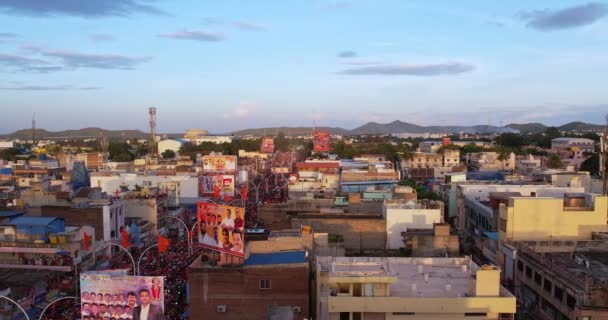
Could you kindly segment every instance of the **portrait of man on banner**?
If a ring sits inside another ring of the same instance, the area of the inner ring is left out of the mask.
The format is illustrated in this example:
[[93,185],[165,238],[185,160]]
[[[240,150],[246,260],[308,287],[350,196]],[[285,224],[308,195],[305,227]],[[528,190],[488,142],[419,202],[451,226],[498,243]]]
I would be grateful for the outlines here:
[[244,227],[245,215],[244,208],[222,205],[206,202],[197,202],[197,218],[198,222],[197,227],[197,233],[198,242],[205,248],[241,257],[244,257]]

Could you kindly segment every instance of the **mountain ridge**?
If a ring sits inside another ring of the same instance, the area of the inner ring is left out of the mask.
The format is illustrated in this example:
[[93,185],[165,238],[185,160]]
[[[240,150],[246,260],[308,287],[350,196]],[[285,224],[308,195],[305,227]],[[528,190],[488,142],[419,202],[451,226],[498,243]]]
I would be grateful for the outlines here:
[[[326,130],[333,134],[346,135],[353,135],[376,134],[383,135],[388,134],[411,133],[417,134],[424,133],[442,133],[451,134],[463,132],[468,133],[489,133],[506,132],[541,133],[550,127],[540,123],[526,123],[522,124],[512,123],[502,127],[485,125],[463,126],[423,126],[396,120],[388,123],[369,122],[363,125],[350,130],[338,127],[316,127],[315,130]],[[148,138],[148,133],[137,129],[109,130],[96,127],[87,127],[87,128],[56,131],[49,131],[42,128],[36,129],[36,139],[82,138],[98,138],[102,132],[109,138]],[[239,130],[227,133],[226,135],[246,136],[247,135],[255,136],[274,135],[281,131],[287,136],[300,136],[309,135],[313,129],[312,127],[283,127],[252,128]],[[575,121],[555,127],[561,131],[603,131],[603,125]],[[9,134],[0,135],[0,138],[9,139],[32,139],[32,128],[18,130]],[[172,138],[181,137],[180,133],[167,133],[166,135]]]

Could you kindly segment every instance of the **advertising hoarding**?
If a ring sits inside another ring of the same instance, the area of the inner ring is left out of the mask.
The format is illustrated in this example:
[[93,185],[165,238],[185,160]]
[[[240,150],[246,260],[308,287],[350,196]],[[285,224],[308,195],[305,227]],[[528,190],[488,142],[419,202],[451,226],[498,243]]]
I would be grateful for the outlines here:
[[244,235],[245,213],[244,208],[222,205],[206,202],[197,202],[197,232],[198,242],[205,248],[241,257],[244,257]]
[[147,319],[152,320],[164,320],[164,277],[129,276],[92,273],[83,273],[80,278],[82,319],[112,318],[119,319],[141,319],[141,315],[142,309],[148,311]]
[[230,155],[207,155],[203,157],[203,173],[236,173],[237,165],[237,157]]
[[270,137],[263,137],[261,140],[260,152],[263,153],[273,153],[275,148],[274,143],[274,138]]
[[234,191],[235,183],[233,175],[207,175],[199,177],[199,190],[200,196],[207,196],[214,195],[216,188],[219,192],[219,196],[223,198],[225,196],[234,196]]
[[314,131],[313,134],[313,143],[314,149],[313,147],[314,152],[318,153],[323,152],[329,152],[330,150],[330,132],[328,131]]

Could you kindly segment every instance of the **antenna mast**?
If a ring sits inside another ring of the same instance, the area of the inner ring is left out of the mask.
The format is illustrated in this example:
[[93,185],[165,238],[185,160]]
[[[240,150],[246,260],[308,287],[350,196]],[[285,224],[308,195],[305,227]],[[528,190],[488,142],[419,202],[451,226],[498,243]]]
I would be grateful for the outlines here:
[[158,153],[156,140],[156,115],[157,111],[156,107],[149,107],[149,122],[150,134],[148,144],[148,157],[150,164],[157,164]]
[[32,145],[33,147],[36,143],[35,138],[36,127],[35,112],[33,113],[32,122]]
[[608,193],[608,113],[605,117],[606,124],[604,130],[602,134],[600,146],[600,166],[599,170],[602,175],[603,182],[602,187],[602,195],[606,196]]
[[109,158],[109,154],[108,149],[109,145],[108,140],[106,136],[104,131],[101,131],[100,136],[100,144],[101,150],[102,164],[101,168],[104,169]]

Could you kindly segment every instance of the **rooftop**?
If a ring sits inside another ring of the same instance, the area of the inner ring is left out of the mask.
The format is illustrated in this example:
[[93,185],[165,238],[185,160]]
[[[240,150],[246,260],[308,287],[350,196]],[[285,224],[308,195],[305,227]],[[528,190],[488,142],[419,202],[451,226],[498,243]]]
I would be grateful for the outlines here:
[[251,254],[245,261],[244,266],[263,265],[285,264],[289,264],[306,263],[307,254],[306,251],[290,251],[286,252],[267,253],[259,254]]
[[[447,297],[465,297],[469,295],[469,284],[474,280],[473,276],[479,268],[469,257],[461,258],[398,258],[382,257],[378,258],[372,257],[316,257],[321,267],[322,272],[328,272],[328,277],[391,277],[397,280],[390,286],[390,293],[392,297],[411,297],[432,298]],[[503,288],[500,292],[500,296],[512,296]]]
[[23,225],[42,226],[46,226],[57,219],[59,218],[54,217],[33,217],[21,216],[11,220],[9,223],[11,225]]

